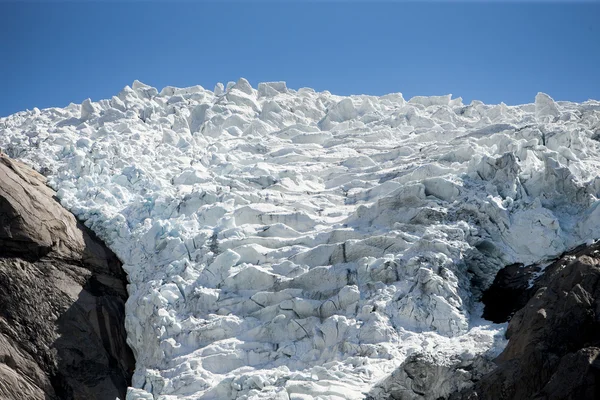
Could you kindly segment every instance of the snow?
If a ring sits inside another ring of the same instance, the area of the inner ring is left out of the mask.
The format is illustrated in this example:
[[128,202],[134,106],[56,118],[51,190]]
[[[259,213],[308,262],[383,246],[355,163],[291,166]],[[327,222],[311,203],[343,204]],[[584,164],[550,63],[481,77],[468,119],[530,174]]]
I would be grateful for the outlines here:
[[125,324],[137,364],[128,399],[360,399],[412,354],[423,353],[443,364],[452,359],[492,358],[502,350],[504,326],[481,321],[477,297],[503,265],[541,263],[581,243],[600,238],[600,143],[594,138],[600,126],[600,102],[590,100],[584,103],[557,102],[540,92],[533,103],[520,106],[488,105],[475,101],[468,105],[450,96],[416,97],[406,101],[401,94],[344,97],[309,89],[291,90],[283,82],[259,83],[257,91],[244,78],[235,83],[218,84],[213,92],[200,87],[155,89],[137,81],[110,99],[41,110],[24,111],[0,120],[0,149],[44,172],[62,203],[104,239],[122,260],[130,281]]

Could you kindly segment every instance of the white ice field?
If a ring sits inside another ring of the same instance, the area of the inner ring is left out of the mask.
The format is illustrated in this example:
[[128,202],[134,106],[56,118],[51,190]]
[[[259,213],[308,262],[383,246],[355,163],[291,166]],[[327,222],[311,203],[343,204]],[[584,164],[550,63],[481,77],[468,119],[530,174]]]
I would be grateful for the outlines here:
[[339,96],[306,88],[291,90],[282,82],[259,84],[257,89],[243,79],[211,91],[200,87],[155,89],[136,81],[111,99],[42,110],[25,111],[0,119],[0,149],[44,173],[63,204],[97,233],[122,260],[130,282],[125,324],[137,364],[129,399],[361,399],[401,364],[409,354],[422,353],[440,363],[466,363],[480,356],[493,357],[504,347],[504,326],[483,322],[477,298],[502,266],[518,262],[526,264],[543,262],[574,246],[600,238],[600,102],[557,102],[540,92],[533,103],[519,106],[471,104],[446,96],[405,98],[399,93],[382,96]]

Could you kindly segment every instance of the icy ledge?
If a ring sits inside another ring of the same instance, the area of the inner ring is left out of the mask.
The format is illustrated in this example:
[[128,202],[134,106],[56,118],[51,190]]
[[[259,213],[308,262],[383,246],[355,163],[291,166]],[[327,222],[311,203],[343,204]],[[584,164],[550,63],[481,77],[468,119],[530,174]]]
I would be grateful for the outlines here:
[[418,97],[405,101],[401,94],[342,97],[310,89],[290,90],[282,83],[261,83],[256,91],[244,78],[211,91],[199,87],[154,89],[137,81],[111,99],[59,108],[21,112],[0,120],[0,148],[42,170],[64,204],[105,240],[123,261],[130,280],[126,325],[137,363],[130,399],[359,399],[411,355],[420,354],[444,365],[495,356],[504,347],[503,326],[478,321],[476,297],[491,282],[497,270],[507,264],[540,262],[600,235],[600,121],[600,102],[556,102],[540,92],[533,103],[521,106],[489,105],[474,101],[468,106],[450,96]]

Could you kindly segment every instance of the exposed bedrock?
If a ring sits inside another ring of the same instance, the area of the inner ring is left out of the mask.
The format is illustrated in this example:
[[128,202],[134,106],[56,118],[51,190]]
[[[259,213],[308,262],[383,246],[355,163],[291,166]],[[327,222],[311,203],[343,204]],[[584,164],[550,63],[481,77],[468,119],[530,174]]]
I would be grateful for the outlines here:
[[507,322],[514,314],[514,313],[524,307],[533,294],[534,288],[530,283],[540,271],[540,267],[536,265],[524,266],[516,262],[501,269],[497,274],[491,286],[483,292],[482,301],[485,306],[483,313],[483,318],[498,323]]
[[474,357],[456,357],[439,362],[441,358],[434,354],[417,353],[408,357],[392,374],[373,388],[366,396],[366,400],[433,400],[446,399],[453,393],[470,387],[486,373],[492,370],[494,365],[489,357],[478,355]]
[[45,186],[45,178],[25,165],[0,154],[0,399],[17,399],[124,399],[134,367],[134,356],[127,344],[124,326],[124,304],[127,298],[126,278],[119,261],[86,227],[81,224],[55,200],[55,192]]
[[[453,396],[452,399],[534,399],[538,400],[563,399],[600,399],[600,242],[590,246],[581,247],[564,255],[547,267],[542,276],[533,286],[517,295],[518,300],[531,295],[524,307],[517,311],[511,319],[507,331],[508,345],[496,360],[498,367],[480,379],[473,387]],[[514,285],[519,279],[513,279],[513,288],[522,284]]]
[[485,306],[484,317],[499,322],[510,320],[506,334],[509,341],[503,352],[494,360],[486,354],[448,359],[427,353],[417,353],[410,356],[386,379],[378,384],[368,395],[366,399],[392,399],[509,400],[532,399],[537,400],[600,399],[600,242],[590,246],[581,246],[563,255],[544,269],[537,265],[525,267],[519,264],[510,265],[499,271],[492,285],[483,295]]

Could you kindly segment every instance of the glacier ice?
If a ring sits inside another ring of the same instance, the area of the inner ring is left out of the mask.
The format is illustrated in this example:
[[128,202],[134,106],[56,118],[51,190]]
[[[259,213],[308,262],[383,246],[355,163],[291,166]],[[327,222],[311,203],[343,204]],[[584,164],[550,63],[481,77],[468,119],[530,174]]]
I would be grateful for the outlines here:
[[425,354],[444,364],[447,360],[494,356],[502,349],[504,326],[481,322],[477,297],[504,264],[543,262],[578,244],[600,237],[600,103],[592,100],[583,103],[559,102],[540,92],[533,103],[519,106],[468,104],[449,96],[415,97],[406,102],[400,92],[383,96],[339,96],[306,88],[290,90],[284,82],[259,83],[257,90],[242,78],[209,91],[201,87],[156,89],[137,81],[108,100],[17,113],[0,120],[0,149],[44,172],[61,201],[99,235],[122,260],[130,282],[125,325],[137,363],[129,399],[359,399],[412,354]]

